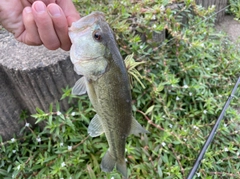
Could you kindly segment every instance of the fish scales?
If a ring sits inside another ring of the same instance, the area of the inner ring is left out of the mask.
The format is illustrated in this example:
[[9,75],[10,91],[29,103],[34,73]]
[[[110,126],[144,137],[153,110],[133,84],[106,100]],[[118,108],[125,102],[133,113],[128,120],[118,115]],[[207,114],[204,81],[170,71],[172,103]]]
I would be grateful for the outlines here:
[[[97,111],[97,115],[98,114],[102,120],[103,125],[106,136],[109,142],[110,150],[109,148],[110,153],[115,153],[119,151],[121,152],[114,156],[122,159],[124,156],[126,137],[129,135],[131,127],[132,110],[131,109],[131,99],[130,88],[128,80],[127,73],[125,72],[123,73],[117,72],[120,71],[114,63],[113,64],[109,71],[104,74],[99,80],[92,83],[95,87],[95,91],[98,99],[99,106],[102,110]],[[118,80],[121,75],[126,80]],[[117,148],[121,150],[116,151]]]
[[89,15],[82,18],[78,21],[73,23],[69,30],[69,34],[72,44],[70,52],[71,61],[74,65],[74,70],[80,75],[84,76],[78,80],[72,89],[72,93],[76,95],[81,95],[87,92],[88,95],[93,106],[96,111],[96,114],[89,124],[88,131],[91,137],[95,137],[105,133],[109,145],[109,149],[104,156],[101,163],[101,167],[103,171],[108,172],[112,171],[115,166],[120,173],[127,179],[127,170],[125,158],[125,147],[126,139],[129,134],[148,133],[132,116],[131,93],[129,80],[126,68],[115,40],[113,32],[105,20],[102,12],[94,12]]

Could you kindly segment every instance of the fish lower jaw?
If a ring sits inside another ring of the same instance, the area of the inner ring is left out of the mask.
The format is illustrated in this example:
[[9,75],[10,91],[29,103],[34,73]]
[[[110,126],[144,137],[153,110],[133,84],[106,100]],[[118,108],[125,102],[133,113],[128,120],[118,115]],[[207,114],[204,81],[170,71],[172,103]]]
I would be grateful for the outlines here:
[[71,59],[74,65],[76,65],[76,63],[88,63],[90,61],[97,60],[102,57],[100,56],[96,56],[98,57],[86,57],[76,58],[72,57]]

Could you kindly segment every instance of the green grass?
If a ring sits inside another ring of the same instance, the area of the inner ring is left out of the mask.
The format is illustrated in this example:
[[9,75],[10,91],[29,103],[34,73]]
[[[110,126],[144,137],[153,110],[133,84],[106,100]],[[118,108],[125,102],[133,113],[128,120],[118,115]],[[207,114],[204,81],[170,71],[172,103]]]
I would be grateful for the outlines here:
[[235,20],[238,20],[239,22],[240,18],[240,2],[237,0],[229,0],[230,8],[229,9],[230,13],[234,15],[235,16]]

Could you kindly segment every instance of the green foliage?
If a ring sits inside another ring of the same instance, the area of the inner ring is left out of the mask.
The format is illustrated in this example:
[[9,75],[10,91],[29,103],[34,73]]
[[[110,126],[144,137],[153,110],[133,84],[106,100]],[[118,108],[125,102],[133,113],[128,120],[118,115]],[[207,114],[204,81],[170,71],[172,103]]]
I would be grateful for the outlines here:
[[236,16],[236,20],[240,20],[240,1],[238,0],[229,0],[230,8],[230,12],[234,14]]
[[[102,1],[98,3],[92,0],[75,1],[82,16],[96,10],[105,12],[107,20],[114,31],[123,57],[127,57],[127,65],[132,76],[132,89],[134,117],[152,133],[139,137],[129,136],[126,147],[126,154],[128,170],[131,178],[143,179],[148,178],[186,178],[200,150],[218,117],[227,98],[239,74],[240,53],[230,41],[224,36],[215,32],[212,18],[207,19],[212,13],[214,9],[200,9],[192,0],[176,1],[181,5],[173,7],[172,1],[165,0],[153,1]],[[91,105],[87,96],[80,96],[77,104],[64,113],[57,104],[55,112],[51,105],[48,113],[38,109],[33,116],[37,122],[42,122],[46,125],[43,129],[33,128],[27,123],[22,132],[22,137],[13,139],[5,142],[0,141],[0,178],[73,178],[109,178],[121,179],[120,175],[116,170],[107,174],[101,171],[99,164],[108,147],[105,136],[93,138],[87,136],[87,127],[95,112]],[[235,106],[239,105],[240,88],[229,108],[212,144],[205,156],[195,178],[240,178],[240,147],[239,140],[240,118]],[[65,88],[63,98],[77,98],[71,95],[71,89]],[[24,121],[28,118],[25,111],[21,116]],[[167,39],[163,39],[166,30]]]
[[125,61],[126,68],[127,68],[130,79],[132,82],[132,78],[133,78],[138,81],[138,83],[143,87],[141,88],[145,88],[144,84],[141,81],[141,79],[143,79],[142,75],[140,74],[136,68],[138,66],[145,63],[146,62],[136,62],[133,58],[133,54],[129,55],[125,58],[124,62]]

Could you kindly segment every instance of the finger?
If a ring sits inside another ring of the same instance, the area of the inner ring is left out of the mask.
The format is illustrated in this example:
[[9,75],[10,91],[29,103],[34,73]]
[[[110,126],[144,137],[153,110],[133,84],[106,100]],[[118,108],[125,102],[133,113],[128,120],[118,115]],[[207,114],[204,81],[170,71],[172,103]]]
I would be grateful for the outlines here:
[[32,3],[29,2],[25,0],[20,0],[21,3],[23,7],[31,6]]
[[24,30],[24,26],[22,22],[22,11],[23,7],[21,3],[22,2],[16,1],[15,0],[14,7],[12,1],[2,1],[0,0],[0,23],[5,29],[14,34],[15,38],[19,37],[23,32]]
[[47,9],[52,19],[53,24],[55,29],[55,31],[61,44],[60,45],[61,48],[66,51],[70,49],[71,43],[68,34],[68,23],[66,18],[61,8],[57,5],[52,3],[47,6]]
[[80,19],[80,17],[79,13],[76,9],[72,1],[73,0],[58,0],[56,3],[61,7],[66,17],[68,22],[68,26],[70,27],[72,23],[73,22],[74,22]]
[[53,25],[52,20],[47,11],[46,6],[43,2],[39,1],[37,1],[33,3],[32,8],[34,18],[38,31],[40,38],[45,47],[51,50],[54,50],[60,47],[60,42],[56,33]]
[[[46,5],[51,4],[49,3],[53,3],[57,0],[39,0],[41,1]],[[27,0],[28,4],[29,3],[32,4],[37,1],[40,1],[38,0]],[[23,0],[25,1],[26,1],[26,0]]]
[[36,24],[35,23],[34,18],[33,16],[31,7],[25,7],[23,11],[23,22],[25,29],[23,33],[18,38],[18,40],[28,45],[41,45],[42,43],[42,42],[39,36]]

